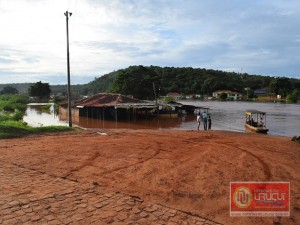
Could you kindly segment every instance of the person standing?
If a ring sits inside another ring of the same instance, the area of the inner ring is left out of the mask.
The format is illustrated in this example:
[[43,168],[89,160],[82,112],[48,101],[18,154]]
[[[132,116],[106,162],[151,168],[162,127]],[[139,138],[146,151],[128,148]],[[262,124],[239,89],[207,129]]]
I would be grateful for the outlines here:
[[204,130],[207,130],[207,114],[205,111],[202,115],[204,126]]
[[211,130],[212,121],[211,120],[211,116],[209,114],[208,119],[208,129]]
[[199,112],[197,116],[198,128],[197,127],[198,131],[200,128],[201,119],[200,112]]

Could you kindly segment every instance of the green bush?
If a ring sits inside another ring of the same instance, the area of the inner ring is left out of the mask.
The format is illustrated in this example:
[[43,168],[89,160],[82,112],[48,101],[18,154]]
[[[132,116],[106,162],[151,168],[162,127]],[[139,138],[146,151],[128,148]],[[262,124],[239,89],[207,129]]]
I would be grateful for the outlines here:
[[0,122],[12,120],[11,116],[7,114],[0,114]]
[[27,105],[20,103],[15,103],[14,106],[15,109],[21,112],[25,112],[27,109]]
[[19,112],[18,110],[18,112],[10,114],[4,113],[6,114],[0,114],[0,122],[9,121],[21,121],[23,118],[24,114],[23,112]]
[[293,91],[293,92],[287,96],[287,99],[289,103],[297,103],[300,95],[300,92],[296,89],[294,90]]
[[24,115],[27,108],[28,97],[27,96],[17,95],[0,95],[0,111],[8,112],[8,114],[4,113],[3,112],[0,116],[0,121],[18,121],[22,120]]
[[4,101],[0,101],[0,108],[1,110],[11,112],[15,110],[14,105],[15,104],[11,102],[6,100],[2,100]]
[[24,113],[19,111],[15,113],[12,117],[13,121],[21,121],[23,119]]
[[28,100],[29,100],[27,96],[19,95],[0,95],[0,110],[9,111],[16,111],[14,110],[24,111],[25,113],[27,106]]

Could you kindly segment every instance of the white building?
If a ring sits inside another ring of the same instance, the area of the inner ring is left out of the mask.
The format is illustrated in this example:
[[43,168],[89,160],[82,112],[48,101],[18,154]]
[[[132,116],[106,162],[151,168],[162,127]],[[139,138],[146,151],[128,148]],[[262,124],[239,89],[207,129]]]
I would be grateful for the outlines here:
[[240,93],[231,91],[229,90],[219,90],[212,93],[212,94],[214,98],[219,98],[219,96],[223,93],[227,94],[227,100],[240,100],[242,96]]

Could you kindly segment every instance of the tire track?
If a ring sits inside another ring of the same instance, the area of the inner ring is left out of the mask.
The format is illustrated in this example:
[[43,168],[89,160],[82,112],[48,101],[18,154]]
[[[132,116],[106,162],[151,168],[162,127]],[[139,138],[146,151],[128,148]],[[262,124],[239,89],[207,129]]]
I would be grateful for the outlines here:
[[75,168],[70,170],[69,174],[68,174],[64,177],[67,178],[72,174],[79,171],[85,167],[88,166],[92,165],[95,160],[100,156],[99,152],[96,152],[92,157],[86,160],[86,162],[79,166]]
[[227,144],[226,145],[240,150],[246,153],[247,154],[251,155],[253,157],[262,165],[265,176],[267,180],[270,180],[272,176],[271,171],[267,163],[258,156],[251,152],[247,150],[240,147],[235,146]]
[[[109,170],[103,172],[98,175],[102,176],[100,175],[105,175],[121,170],[126,169],[133,166],[144,163],[156,157],[162,150],[159,143],[156,143],[159,145],[158,149],[154,152],[154,154],[147,158],[137,161],[137,162],[126,165]],[[67,175],[63,176],[64,179],[68,179],[71,175],[83,169],[88,166],[91,166],[98,157],[100,157],[100,156],[99,152],[96,152],[92,157],[88,159],[81,165],[71,170],[70,171]]]
[[157,149],[159,150],[156,150],[154,154],[151,156],[147,158],[131,164],[123,166],[110,170],[104,172],[99,174],[100,175],[105,175],[121,170],[126,169],[133,166],[144,163],[152,159],[158,155],[161,151],[161,149]]

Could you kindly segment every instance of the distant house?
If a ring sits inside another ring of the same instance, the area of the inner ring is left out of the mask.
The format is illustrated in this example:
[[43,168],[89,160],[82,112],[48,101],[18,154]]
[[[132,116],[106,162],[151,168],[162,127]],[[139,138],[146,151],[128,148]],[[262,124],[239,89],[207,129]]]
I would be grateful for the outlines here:
[[266,96],[267,95],[267,91],[264,89],[258,89],[254,90],[254,95],[261,96]]
[[186,99],[194,99],[195,97],[195,95],[193,94],[188,94],[190,95],[186,95]]
[[212,94],[214,98],[219,98],[219,96],[223,93],[227,94],[227,99],[230,100],[240,100],[242,96],[240,93],[228,90],[219,90],[212,93]]
[[182,98],[182,95],[176,92],[171,92],[167,94],[167,96],[172,97],[175,99],[177,99],[177,100]]

